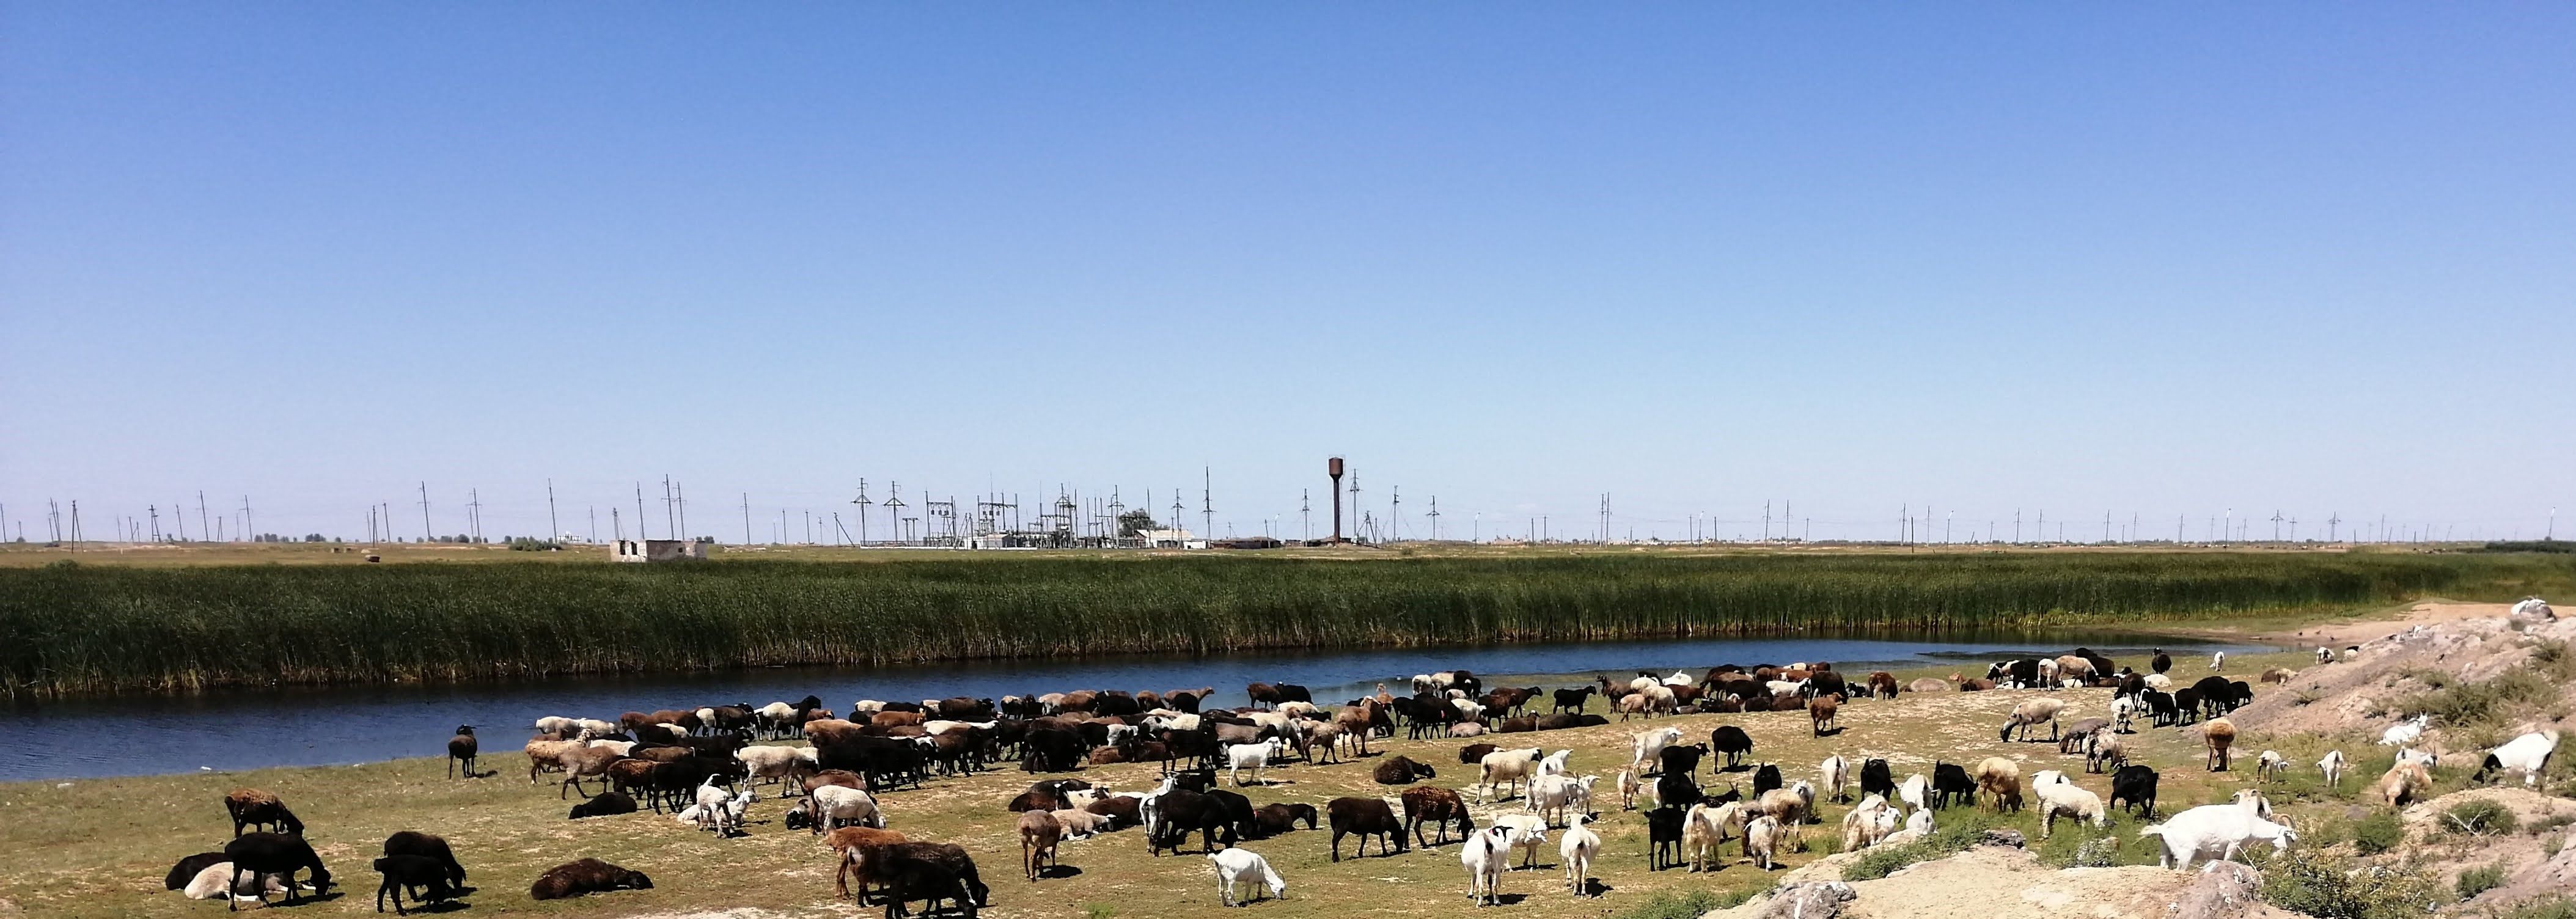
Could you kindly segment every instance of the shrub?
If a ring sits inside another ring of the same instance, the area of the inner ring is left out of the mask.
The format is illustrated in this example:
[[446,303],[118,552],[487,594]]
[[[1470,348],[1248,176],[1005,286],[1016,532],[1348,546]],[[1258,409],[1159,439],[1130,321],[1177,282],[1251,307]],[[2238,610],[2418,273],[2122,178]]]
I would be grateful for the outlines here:
[[2484,892],[2504,885],[2504,869],[2499,863],[2462,870],[2455,882],[2456,890],[2462,900],[2471,899]]
[[2353,837],[2356,849],[2363,855],[2375,855],[2391,850],[2405,840],[2405,828],[2398,814],[2393,810],[2377,810],[2356,823],[2353,828]]
[[2499,915],[2498,919],[2576,919],[2576,900],[2563,895],[2551,894],[2521,902]]
[[[1615,914],[1614,919],[1696,919],[1708,912],[1733,905],[1720,902],[1720,896],[1710,891],[1698,890],[1685,893],[1660,891],[1646,901]],[[1739,905],[1751,892],[1747,891],[1734,901]]]
[[2434,879],[2422,873],[2371,866],[2356,868],[2344,860],[2305,853],[2298,856],[2272,859],[2263,868],[2262,898],[2278,907],[2324,919],[2418,919],[2451,899]]
[[2452,806],[2444,815],[2445,826],[2449,831],[2479,837],[2509,833],[2517,828],[2517,819],[2511,811],[2498,801],[2480,799],[2461,802]]

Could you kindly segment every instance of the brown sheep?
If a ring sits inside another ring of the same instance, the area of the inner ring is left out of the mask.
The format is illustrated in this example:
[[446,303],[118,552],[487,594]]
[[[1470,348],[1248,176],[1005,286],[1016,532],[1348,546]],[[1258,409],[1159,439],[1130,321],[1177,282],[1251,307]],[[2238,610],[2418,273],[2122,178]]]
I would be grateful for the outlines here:
[[457,732],[447,744],[449,777],[454,778],[457,765],[461,762],[466,778],[476,777],[476,758],[479,747],[471,725],[458,726]]
[[838,786],[867,791],[865,780],[855,773],[847,770],[832,769],[819,772],[803,781],[802,790],[809,796],[814,789],[829,786]]
[[1936,678],[1923,678],[1909,682],[1905,687],[1907,691],[1919,693],[1928,693],[1949,691],[1953,688],[1950,682]]
[[[1813,736],[1821,737],[1826,735],[1828,727],[1833,725],[1839,706],[1839,696],[1823,695],[1809,701],[1808,706]],[[1838,734],[1840,728],[1833,728]]]
[[1987,794],[1998,813],[2005,810],[2018,811],[2022,809],[2021,781],[2017,763],[2005,757],[1989,757],[1980,762],[1975,777],[1979,789]]
[[1058,864],[1058,850],[1064,831],[1062,823],[1047,810],[1029,810],[1022,813],[1018,822],[1018,830],[1023,849],[1023,863],[1028,880],[1037,881],[1048,864]]
[[225,795],[225,806],[234,823],[236,839],[242,835],[247,827],[265,827],[282,834],[301,837],[303,824],[290,812],[276,795],[265,791],[249,788],[236,788]]
[[1114,829],[1116,825],[1135,825],[1141,823],[1141,799],[1134,797],[1114,796],[1096,800],[1081,806],[1084,811],[1110,819],[1110,828]]
[[1327,811],[1332,832],[1331,861],[1339,862],[1338,844],[1345,835],[1360,835],[1358,855],[1364,855],[1366,843],[1371,836],[1380,837],[1382,856],[1393,854],[1386,847],[1391,840],[1395,851],[1405,851],[1410,847],[1402,834],[1402,825],[1386,802],[1376,798],[1342,797],[1328,802]]
[[528,741],[523,748],[530,761],[529,775],[532,786],[537,784],[537,777],[540,773],[560,771],[559,759],[563,752],[584,747],[585,743],[578,740],[554,740],[539,738]]
[[559,786],[559,800],[565,799],[569,791],[581,790],[580,783],[584,777],[598,777],[605,784],[608,770],[615,763],[626,758],[612,749],[583,747],[578,749],[566,751],[558,757],[558,761],[567,776]]
[[2395,764],[2377,783],[2385,803],[2393,807],[2399,807],[2416,800],[2421,800],[2432,788],[2432,779],[2426,766],[2420,762],[2402,761]]
[[530,892],[532,899],[545,900],[568,898],[594,892],[604,892],[625,889],[651,889],[654,883],[644,874],[593,858],[585,858],[549,869],[533,883]]
[[867,891],[870,881],[868,874],[868,859],[876,848],[909,840],[898,831],[865,827],[842,827],[824,836],[824,843],[836,853],[838,865],[835,881],[838,897],[850,898],[849,878],[856,877],[862,896]]
[[[1405,833],[1418,846],[1439,845],[1447,842],[1450,824],[1455,823],[1463,840],[1475,830],[1473,820],[1464,798],[1455,790],[1425,785],[1405,789],[1400,795],[1405,811]],[[1436,841],[1424,842],[1419,831],[1426,822],[1435,829]]]
[[2208,750],[2208,766],[2211,771],[2228,771],[2229,753],[2237,732],[2229,720],[2224,717],[2210,720],[2203,727],[2204,742]]
[[1436,777],[1436,771],[1431,767],[1412,760],[1399,754],[1375,766],[1373,777],[1378,784],[1389,785],[1406,785],[1417,781]]

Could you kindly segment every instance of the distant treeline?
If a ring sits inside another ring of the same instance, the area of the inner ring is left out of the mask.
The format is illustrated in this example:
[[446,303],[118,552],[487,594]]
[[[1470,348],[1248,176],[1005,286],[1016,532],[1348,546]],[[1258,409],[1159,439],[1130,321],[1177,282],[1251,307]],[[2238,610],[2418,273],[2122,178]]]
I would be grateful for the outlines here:
[[271,684],[511,678],[550,675],[1149,652],[1171,654],[1253,649],[1447,645],[1763,634],[1803,629],[1944,632],[2350,609],[2434,595],[2502,601],[2576,586],[2576,557],[2542,554],[2074,553],[1767,555],[1695,557],[1643,554],[1345,561],[1248,557],[944,558],[865,563],[726,561],[679,565],[441,564],[152,568],[70,565],[0,570],[0,676],[10,697]]

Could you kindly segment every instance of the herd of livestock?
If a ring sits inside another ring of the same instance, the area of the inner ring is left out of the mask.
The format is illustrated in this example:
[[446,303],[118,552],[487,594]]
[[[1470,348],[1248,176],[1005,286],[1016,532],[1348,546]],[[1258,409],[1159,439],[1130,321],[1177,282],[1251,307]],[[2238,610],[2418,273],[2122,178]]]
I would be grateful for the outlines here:
[[[2127,737],[2139,727],[2200,723],[2210,770],[2227,770],[2235,729],[2226,716],[2255,696],[2249,683],[2224,677],[2224,654],[2210,661],[2211,674],[2183,686],[2162,650],[2141,673],[2080,647],[2062,656],[1995,662],[1982,678],[1923,679],[1903,685],[1883,670],[1850,679],[1825,662],[1712,669],[1553,690],[1488,686],[1466,670],[1416,675],[1400,696],[1381,683],[1371,696],[1319,705],[1302,685],[1251,683],[1243,708],[1205,707],[1211,688],[1150,692],[1091,691],[911,702],[859,700],[842,716],[819,699],[626,713],[615,719],[544,717],[523,748],[532,785],[552,776],[574,820],[654,810],[721,836],[743,833],[761,784],[777,784],[784,827],[817,835],[834,855],[838,893],[883,903],[888,919],[949,903],[971,918],[991,893],[964,847],[891,829],[881,796],[1010,763],[1031,774],[1071,773],[1087,764],[1159,763],[1160,784],[1144,791],[1113,792],[1078,778],[1041,778],[1011,800],[1028,880],[1048,876],[1063,842],[1139,826],[1151,852],[1180,852],[1195,834],[1225,903],[1285,895],[1286,880],[1243,841],[1328,826],[1332,861],[1348,836],[1383,853],[1447,844],[1455,831],[1471,898],[1493,904],[1513,863],[1534,864],[1553,832],[1567,891],[1586,895],[1603,840],[1590,826],[1602,777],[1570,773],[1569,750],[1513,745],[1503,736],[1609,724],[1587,710],[1596,694],[1621,721],[1695,712],[1806,711],[1813,737],[1838,736],[1841,707],[1906,693],[2111,687],[2110,715],[2063,722],[2060,694],[2019,696],[2000,736],[2030,741],[2043,724],[2062,755],[2082,755],[2086,773],[2108,774],[2109,804],[2060,770],[2039,771],[2027,782],[2046,836],[2060,817],[2104,826],[2114,806],[2155,819],[2157,771],[2129,760]],[[1998,755],[1973,766],[1939,761],[1899,782],[1887,758],[1825,757],[1811,782],[1753,758],[1754,739],[1741,725],[1721,724],[1700,744],[1673,726],[1634,732],[1611,784],[1620,811],[1643,810],[1650,870],[1718,868],[1726,841],[1766,871],[1803,845],[1804,826],[1821,822],[1819,802],[1860,800],[1842,817],[1842,850],[1907,842],[1933,832],[1936,809],[1983,802],[2001,811],[2025,807],[2018,762]],[[170,888],[238,904],[329,890],[332,876],[303,838],[303,825],[275,795],[243,788],[226,797],[236,836],[226,847],[180,860],[167,879]],[[2232,856],[2252,844],[2286,848],[2297,835],[2256,792],[2230,803],[2192,808],[2140,831],[2161,838],[2168,866]],[[377,906],[449,902],[465,892],[465,870],[444,838],[406,831],[385,840]],[[1285,763],[1325,764],[1372,756],[1371,777],[1397,794],[1258,806],[1238,790]],[[1409,737],[1467,738],[1457,762],[1474,772],[1473,800],[1489,809],[1480,828],[1466,793],[1430,783],[1435,767],[1370,747],[1401,730]],[[586,858],[548,870],[530,886],[537,900],[653,886],[643,873]],[[2381,785],[2392,805],[2429,789],[2430,756],[2405,750]],[[2489,756],[2487,766],[2537,774],[2558,739],[2523,738]],[[469,726],[448,741],[449,774],[478,775],[479,743]],[[1752,780],[1712,794],[1697,782],[1702,759],[1720,757]],[[2340,779],[2339,750],[2318,764],[2330,783]],[[2267,750],[2257,762],[2267,778],[2287,764]],[[1521,800],[1519,810],[1491,809],[1495,798]]]

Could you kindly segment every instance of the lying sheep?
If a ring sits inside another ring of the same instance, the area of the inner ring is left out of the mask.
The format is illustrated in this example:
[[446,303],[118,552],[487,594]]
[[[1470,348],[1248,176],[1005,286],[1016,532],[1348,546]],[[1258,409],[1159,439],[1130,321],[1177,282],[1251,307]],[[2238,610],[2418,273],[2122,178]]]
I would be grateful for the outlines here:
[[245,875],[236,880],[233,865],[230,861],[218,861],[202,867],[178,888],[188,899],[207,900],[226,896],[227,884],[234,884],[230,894],[240,903],[257,902],[268,895],[288,893],[283,876],[275,873]]
[[562,899],[597,892],[620,890],[651,889],[654,883],[644,874],[593,858],[585,858],[549,869],[532,884],[530,894],[534,900]]

